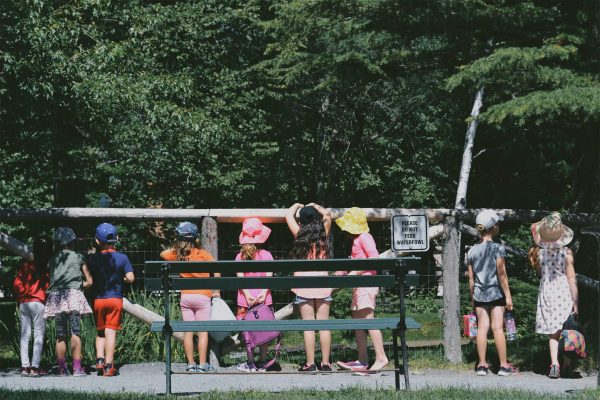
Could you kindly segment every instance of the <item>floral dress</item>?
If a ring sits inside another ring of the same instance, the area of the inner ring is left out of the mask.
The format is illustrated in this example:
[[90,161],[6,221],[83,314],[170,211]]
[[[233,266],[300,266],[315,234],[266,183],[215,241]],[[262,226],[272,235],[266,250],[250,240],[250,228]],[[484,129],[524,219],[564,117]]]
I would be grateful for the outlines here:
[[537,304],[536,323],[536,332],[542,334],[553,334],[562,329],[563,324],[569,316],[572,310],[573,302],[566,274],[566,268],[567,248],[563,247],[558,249],[544,248],[540,249],[538,254],[541,273],[541,277]]

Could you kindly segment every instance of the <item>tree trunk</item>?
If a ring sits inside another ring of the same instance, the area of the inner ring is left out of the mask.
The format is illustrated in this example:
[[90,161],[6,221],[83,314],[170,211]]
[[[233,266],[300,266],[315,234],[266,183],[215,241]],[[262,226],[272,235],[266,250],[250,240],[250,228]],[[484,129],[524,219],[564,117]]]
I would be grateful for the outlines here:
[[443,262],[444,308],[444,346],[445,358],[452,363],[458,363],[462,361],[462,357],[460,335],[460,297],[459,293],[460,249],[459,245],[460,241],[458,226],[458,221],[452,216],[448,216],[444,222],[445,232],[445,237],[442,256]]
[[[218,226],[216,220],[210,217],[206,217],[202,219],[201,230],[201,244],[202,248],[211,254],[215,260],[218,260]],[[209,363],[216,367],[220,367],[221,349],[221,345],[209,338]]]

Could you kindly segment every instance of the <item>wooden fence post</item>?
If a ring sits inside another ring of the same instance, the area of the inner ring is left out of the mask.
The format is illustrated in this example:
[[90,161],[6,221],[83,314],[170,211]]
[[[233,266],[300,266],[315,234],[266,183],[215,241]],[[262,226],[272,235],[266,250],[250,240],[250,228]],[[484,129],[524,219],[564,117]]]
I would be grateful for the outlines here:
[[[216,220],[210,217],[206,217],[202,219],[201,230],[201,244],[202,248],[211,254],[215,260],[218,260],[218,226]],[[220,344],[209,338],[209,363],[216,367],[220,366],[221,348]]]
[[458,363],[462,361],[461,341],[460,332],[460,300],[459,283],[460,261],[460,239],[458,225],[458,220],[453,216],[447,216],[444,221],[445,235],[442,257],[443,263],[443,279],[444,327],[444,346],[445,358],[452,363]]

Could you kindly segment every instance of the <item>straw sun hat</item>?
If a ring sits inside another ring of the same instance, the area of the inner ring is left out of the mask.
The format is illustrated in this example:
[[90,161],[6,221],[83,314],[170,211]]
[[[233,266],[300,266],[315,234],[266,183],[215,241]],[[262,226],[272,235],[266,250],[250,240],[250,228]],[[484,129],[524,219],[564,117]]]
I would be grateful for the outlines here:
[[562,223],[560,213],[555,212],[545,217],[540,221],[531,225],[531,230],[534,242],[540,247],[563,247],[569,244],[573,240],[574,234],[573,230]]
[[365,212],[361,208],[353,207],[345,212],[343,216],[335,220],[336,224],[341,228],[341,230],[349,232],[351,234],[360,235],[360,234],[369,232],[369,229]]

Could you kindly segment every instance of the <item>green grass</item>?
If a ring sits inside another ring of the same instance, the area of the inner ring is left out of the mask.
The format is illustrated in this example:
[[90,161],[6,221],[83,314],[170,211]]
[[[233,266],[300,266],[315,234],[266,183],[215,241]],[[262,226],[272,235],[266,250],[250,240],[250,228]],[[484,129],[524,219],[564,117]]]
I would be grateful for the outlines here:
[[[579,400],[596,399],[600,397],[600,391],[596,390],[581,391],[563,396],[559,395],[539,394],[524,391],[499,389],[495,390],[483,390],[446,388],[444,389],[428,389],[408,391],[397,391],[386,389],[345,389],[337,391],[296,390],[274,393],[252,391],[210,392],[189,396],[172,396],[176,398],[211,400],[248,400],[252,399],[263,400],[293,400],[316,399],[342,400],[368,398],[372,400],[404,399],[435,400],[439,399],[454,400],[502,400],[511,399],[534,400],[545,400],[562,399]],[[121,393],[115,394],[105,393],[97,394],[53,390],[35,391],[11,391],[0,388],[0,400],[41,400],[67,398],[71,400],[156,400],[166,398],[161,395],[156,395]]]

